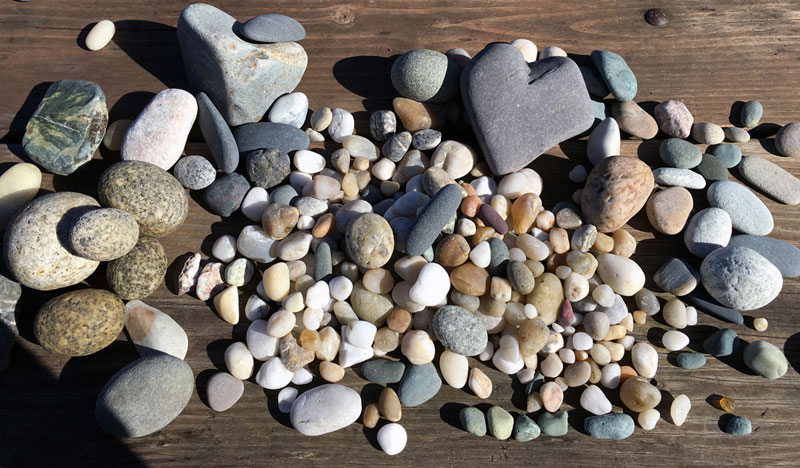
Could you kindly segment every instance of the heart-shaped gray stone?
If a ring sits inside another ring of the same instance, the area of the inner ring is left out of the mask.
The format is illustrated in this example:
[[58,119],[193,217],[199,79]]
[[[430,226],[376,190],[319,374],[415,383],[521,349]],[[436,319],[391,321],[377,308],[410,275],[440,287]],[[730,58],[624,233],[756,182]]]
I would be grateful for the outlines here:
[[594,120],[594,113],[589,95],[579,68],[571,59],[563,57],[551,57],[527,64],[518,48],[504,43],[494,43],[487,46],[474,57],[461,76],[461,92],[470,123],[490,169],[497,175],[507,174],[523,168],[553,146],[590,128]]
[[177,34],[188,79],[194,91],[206,93],[230,126],[259,121],[271,105],[280,96],[293,91],[302,77],[307,65],[307,55],[303,48],[295,42],[285,42],[270,44],[254,44],[241,39],[235,32],[236,20],[225,12],[207,4],[197,3],[185,8],[178,19]]

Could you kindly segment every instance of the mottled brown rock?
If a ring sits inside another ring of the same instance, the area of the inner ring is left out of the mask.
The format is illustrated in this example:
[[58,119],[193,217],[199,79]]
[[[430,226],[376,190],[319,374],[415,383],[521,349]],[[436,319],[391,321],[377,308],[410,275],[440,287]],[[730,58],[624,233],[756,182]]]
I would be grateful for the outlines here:
[[348,255],[358,266],[366,268],[379,268],[388,262],[394,250],[394,237],[392,229],[389,224],[382,216],[372,213],[364,213],[359,215],[348,224],[345,235],[346,241],[346,251]]
[[72,192],[59,192],[42,196],[29,203],[12,219],[6,230],[4,242],[4,256],[10,271],[22,285],[39,290],[53,290],[73,285],[81,282],[94,272],[100,262],[76,256],[67,249],[70,228],[81,215],[98,207],[97,201],[89,196]]
[[401,121],[406,131],[413,132],[426,129],[440,129],[445,122],[446,114],[444,106],[433,104],[422,103],[406,98],[398,97],[393,99],[393,106],[394,110]]
[[657,230],[665,234],[672,235],[680,233],[685,225],[691,212],[693,205],[693,201],[692,196],[689,191],[682,187],[671,187],[669,188],[655,192],[648,200],[646,206],[646,214],[652,226]]
[[454,269],[450,274],[450,280],[453,287],[460,293],[475,296],[481,296],[486,293],[490,286],[490,276],[486,270],[478,267],[471,262],[468,262]]
[[531,356],[539,352],[546,344],[549,333],[548,325],[541,319],[537,317],[536,318],[524,320],[520,325],[517,336],[518,336],[520,352],[523,357]]
[[135,246],[139,236],[139,227],[135,219],[126,211],[113,208],[106,208],[90,211],[81,216],[73,226],[69,234],[69,243],[75,253],[82,257],[99,261],[109,261],[123,256]]
[[109,263],[107,269],[107,279],[110,286],[122,299],[127,300],[143,299],[156,290],[163,281],[167,266],[167,261],[163,248],[157,239],[150,237],[142,236],[132,250],[125,255]]
[[314,352],[306,349],[297,344],[296,339],[290,334],[280,339],[279,343],[280,359],[282,363],[289,371],[294,372],[313,361],[315,356]]
[[464,237],[459,234],[451,234],[440,241],[436,246],[434,254],[434,261],[445,267],[453,267],[461,265],[467,261],[470,251],[469,245]]
[[125,210],[131,214],[138,224],[142,235],[157,237],[162,237],[176,230],[185,220],[188,210],[188,199],[183,187],[171,174],[154,165],[139,161],[122,161],[111,166],[102,174],[98,187],[99,198],[103,206]]
[[279,240],[284,238],[290,234],[297,223],[299,216],[299,210],[295,207],[278,203],[271,203],[265,210],[262,217],[262,224],[264,229],[268,236],[275,240]]
[[633,136],[646,140],[654,138],[658,132],[659,127],[655,119],[643,109],[635,102],[631,100],[622,102],[616,101],[611,105],[611,112],[612,116],[617,122],[621,130]]
[[111,344],[123,329],[125,318],[125,310],[122,300],[116,295],[107,291],[96,289],[84,289],[67,293],[54,298],[45,303],[37,314],[34,323],[34,334],[40,345],[51,352],[67,356],[83,356],[95,353]]
[[654,185],[654,178],[650,167],[636,157],[616,156],[603,159],[589,174],[582,195],[581,208],[586,222],[595,225],[600,232],[611,232],[621,227],[645,205]]
[[553,273],[544,273],[536,279],[536,283],[532,292],[526,296],[527,303],[533,304],[536,307],[539,318],[546,324],[551,324],[556,321],[561,304],[564,299],[563,287],[560,280]]

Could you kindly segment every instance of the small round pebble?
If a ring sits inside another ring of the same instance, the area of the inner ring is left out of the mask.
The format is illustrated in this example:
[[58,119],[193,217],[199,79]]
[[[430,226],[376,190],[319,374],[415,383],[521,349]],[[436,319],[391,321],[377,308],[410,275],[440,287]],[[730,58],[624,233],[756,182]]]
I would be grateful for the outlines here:
[[463,429],[469,433],[478,436],[483,436],[487,434],[486,418],[483,412],[479,409],[475,407],[464,407],[459,414],[459,418]]
[[667,24],[669,20],[668,14],[664,10],[658,9],[650,9],[645,12],[645,19],[648,24],[655,26],[663,26]]
[[742,107],[740,114],[740,123],[743,128],[751,128],[756,127],[759,123],[763,114],[763,105],[758,101],[747,101]]
[[752,433],[752,425],[750,420],[744,417],[740,416],[734,416],[730,418],[725,428],[725,432],[734,435],[746,435]]
[[281,413],[288,413],[291,411],[291,407],[298,395],[298,389],[291,387],[285,387],[278,393],[277,400],[278,408]]
[[754,329],[758,331],[766,331],[768,327],[768,322],[766,318],[760,317],[754,319],[753,324]]
[[203,156],[191,155],[179,159],[173,169],[173,174],[178,181],[186,188],[193,190],[200,190],[205,188],[212,184],[216,178],[216,171],[211,162]]
[[393,62],[391,70],[391,80],[394,87],[401,96],[420,102],[432,102],[439,103],[447,101],[459,91],[459,85],[460,69],[453,59],[439,52],[426,49],[417,49],[404,53]]
[[404,428],[400,425],[396,423],[391,423],[382,427],[378,432],[377,437],[378,443],[382,450],[388,455],[396,455],[403,451],[407,442],[407,434]]

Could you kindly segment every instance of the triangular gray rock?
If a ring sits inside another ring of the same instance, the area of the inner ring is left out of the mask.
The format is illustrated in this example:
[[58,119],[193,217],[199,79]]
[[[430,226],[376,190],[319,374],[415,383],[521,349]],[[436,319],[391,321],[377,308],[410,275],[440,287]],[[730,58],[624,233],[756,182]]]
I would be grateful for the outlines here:
[[553,146],[590,128],[594,120],[594,110],[580,70],[571,59],[563,57],[551,57],[527,64],[518,48],[508,44],[496,43],[489,45],[474,57],[461,76],[461,90],[468,118],[490,169],[497,175],[507,174],[523,168]]
[[232,126],[259,121],[277,97],[295,90],[307,66],[307,54],[299,44],[292,42],[268,44],[256,44],[245,41],[235,34],[236,19],[211,5],[196,3],[185,8],[178,19],[177,32],[188,79],[194,91],[206,93],[228,123]]

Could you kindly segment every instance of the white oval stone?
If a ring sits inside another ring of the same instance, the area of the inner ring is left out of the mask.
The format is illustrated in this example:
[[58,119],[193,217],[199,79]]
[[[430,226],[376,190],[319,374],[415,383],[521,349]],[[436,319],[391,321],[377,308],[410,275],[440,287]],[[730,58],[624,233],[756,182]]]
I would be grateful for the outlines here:
[[257,384],[264,388],[274,390],[281,389],[287,386],[292,380],[294,373],[286,368],[282,363],[279,357],[272,357],[264,362],[256,375],[255,380]]
[[355,422],[361,414],[362,404],[360,395],[354,390],[339,384],[325,384],[307,391],[299,396],[294,402],[291,408],[290,419],[293,426],[303,435],[314,436],[326,434],[346,427]]
[[604,283],[608,285],[618,294],[625,296],[632,296],[638,292],[644,286],[645,280],[645,274],[636,262],[628,258],[622,256],[606,253],[602,253],[597,256],[598,265],[597,272]]
[[489,266],[491,259],[491,251],[489,243],[486,241],[482,241],[471,250],[469,256],[470,260],[479,268],[485,268]]
[[395,171],[396,164],[387,158],[383,158],[378,161],[372,166],[371,172],[378,180],[385,181],[390,180]]
[[332,110],[332,117],[328,129],[329,134],[334,141],[338,143],[342,143],[345,137],[353,134],[354,128],[354,119],[352,114],[345,110],[340,108],[337,108]]
[[342,142],[343,146],[350,154],[352,158],[363,157],[370,161],[376,161],[380,155],[380,149],[368,139],[359,135],[350,135],[345,137]]
[[279,393],[277,397],[278,408],[280,412],[285,413],[290,413],[292,405],[296,399],[298,395],[298,390],[293,387],[284,387]]
[[380,428],[377,435],[378,444],[387,455],[396,455],[403,451],[407,443],[407,434],[404,428],[400,425],[396,423],[389,423]]
[[465,176],[471,171],[475,164],[477,158],[477,154],[474,149],[467,145],[453,140],[448,140],[440,143],[431,157],[431,166],[440,166],[452,178],[457,180]]
[[255,319],[248,328],[246,334],[246,343],[249,350],[253,357],[260,361],[264,361],[271,357],[277,356],[279,349],[278,345],[279,339],[267,334],[267,320]]
[[310,233],[297,231],[291,234],[278,243],[277,254],[279,259],[286,261],[300,260],[308,254],[313,237]]
[[299,171],[306,174],[315,174],[321,171],[325,168],[326,162],[325,158],[321,155],[311,150],[298,150],[294,153],[293,160],[293,166]]
[[183,151],[190,131],[196,118],[198,109],[197,102],[193,95],[186,91],[179,89],[167,89],[158,93],[144,109],[126,132],[121,149],[121,160],[136,160],[150,163],[168,171],[177,161]]
[[326,306],[330,300],[329,284],[324,281],[318,281],[305,292],[305,305],[311,308],[316,308],[320,309]]
[[621,374],[621,369],[618,363],[610,363],[602,368],[601,373],[601,379],[600,383],[605,387],[610,389],[614,389],[618,387]]
[[104,48],[111,40],[115,33],[115,26],[113,22],[109,20],[101,20],[95,24],[89,32],[85,40],[85,45],[89,50],[94,51]]
[[291,382],[296,385],[301,385],[299,386],[310,384],[313,380],[313,374],[304,367],[296,370],[293,374]]
[[229,263],[236,257],[236,238],[230,235],[221,235],[214,243],[212,247],[212,255],[224,263]]
[[662,342],[666,348],[670,351],[676,351],[680,350],[684,348],[689,345],[690,340],[688,336],[682,332],[677,330],[670,330],[664,334],[662,338]]
[[240,342],[233,342],[226,350],[224,354],[224,360],[229,373],[240,380],[246,380],[253,374],[254,362],[253,357],[245,344]]
[[603,158],[620,155],[620,130],[616,120],[612,117],[608,117],[601,122],[591,133],[587,145],[587,156],[589,160],[593,165],[597,165]]
[[294,313],[281,309],[270,316],[267,325],[267,334],[276,338],[281,338],[289,334],[296,324],[296,317]]
[[519,38],[521,39],[516,39],[510,42],[510,45],[514,46],[519,49],[522,53],[524,58],[527,63],[531,63],[535,61],[537,57],[538,52],[538,48],[531,40],[525,39]]
[[437,263],[427,263],[421,269],[415,282],[409,291],[409,296],[412,301],[423,306],[432,307],[445,304],[450,288],[450,281],[448,273],[442,266]]
[[489,360],[493,357],[494,351],[494,346],[492,342],[488,340],[486,347],[478,356],[479,359],[484,362]]
[[439,364],[439,368],[446,383],[452,387],[458,389],[463,388],[466,384],[469,373],[469,364],[468,360],[465,356],[454,353],[449,350],[444,350],[440,356]]
[[265,318],[269,311],[269,307],[267,303],[257,295],[251,295],[248,299],[245,308],[245,315],[249,320],[253,321]]
[[269,202],[268,192],[263,187],[253,187],[248,192],[241,204],[241,211],[249,220],[256,222],[261,222],[263,213]]
[[596,415],[603,415],[611,412],[612,406],[610,402],[601,389],[595,385],[589,385],[582,393],[580,399],[580,404],[582,408]]
[[639,424],[644,430],[648,431],[654,429],[660,417],[660,412],[654,408],[650,409],[640,413],[637,418]]
[[272,263],[277,257],[277,248],[278,244],[274,239],[270,238],[260,226],[250,225],[242,229],[236,241],[236,248],[241,255],[255,262],[264,263]]
[[616,295],[611,287],[605,284],[596,287],[592,292],[592,297],[597,303],[599,305],[603,307],[611,307],[615,301]]
[[373,324],[369,322],[360,320],[350,322],[347,326],[347,331],[346,336],[349,343],[357,347],[366,348],[372,347],[375,337],[378,328]]
[[657,372],[658,364],[658,353],[650,344],[643,342],[639,342],[634,345],[631,351],[632,353],[632,360],[635,369],[640,376],[647,378],[653,378]]
[[515,199],[527,191],[528,180],[524,174],[520,172],[516,172],[505,175],[501,180],[497,188],[497,194],[501,195],[509,199]]
[[188,348],[188,338],[182,327],[168,315],[155,308],[137,300],[127,302],[125,306],[126,314],[125,327],[132,342],[141,356],[146,356],[151,354],[164,353],[172,355],[181,359],[185,358]]
[[308,98],[303,92],[294,92],[282,96],[275,100],[268,114],[268,121],[273,122],[287,124],[299,128],[304,124],[308,111]]
[[338,276],[331,279],[329,283],[330,293],[332,297],[339,301],[344,301],[348,299],[352,292],[353,288],[353,284],[351,280],[344,276]]
[[591,336],[585,332],[576,332],[572,337],[572,346],[574,350],[579,351],[587,351],[592,348],[594,343]]
[[687,396],[683,394],[676,396],[670,407],[670,416],[673,422],[676,426],[680,426],[684,424],[691,408],[691,402]]
[[401,352],[412,364],[419,365],[427,364],[432,361],[435,355],[435,346],[430,336],[426,331],[420,330],[415,330],[406,332],[401,343]]
[[567,57],[567,53],[561,48],[556,46],[550,46],[541,50],[540,54],[539,59],[543,59],[549,57]]

